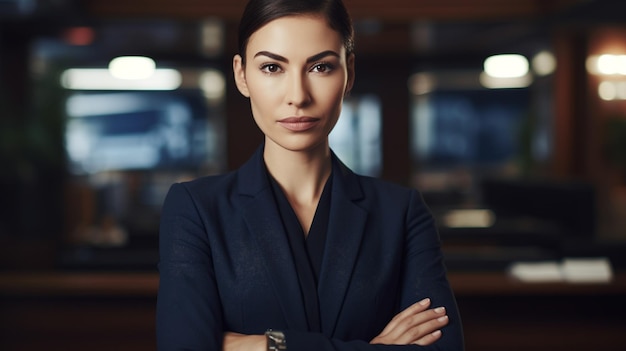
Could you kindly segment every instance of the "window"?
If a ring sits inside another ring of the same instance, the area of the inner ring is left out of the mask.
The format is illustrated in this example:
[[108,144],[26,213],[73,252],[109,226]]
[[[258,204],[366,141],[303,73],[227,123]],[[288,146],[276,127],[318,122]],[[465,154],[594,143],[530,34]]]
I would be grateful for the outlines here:
[[341,115],[335,127],[329,137],[330,146],[341,160],[356,173],[371,176],[379,176],[382,168],[381,108],[379,99],[373,95],[364,95],[360,97],[349,97],[345,99]]

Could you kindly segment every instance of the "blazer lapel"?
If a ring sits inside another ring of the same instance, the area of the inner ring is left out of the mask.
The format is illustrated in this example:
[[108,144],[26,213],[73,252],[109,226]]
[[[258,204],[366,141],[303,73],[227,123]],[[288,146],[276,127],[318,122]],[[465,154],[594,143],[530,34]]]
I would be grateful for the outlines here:
[[308,330],[308,324],[305,311],[294,261],[272,191],[263,160],[263,146],[261,146],[249,162],[243,165],[238,173],[240,195],[250,198],[249,202],[244,206],[242,215],[247,223],[250,231],[255,238],[259,246],[259,251],[265,259],[267,275],[271,281],[281,306],[284,317],[290,328],[297,330]]
[[333,190],[331,200],[331,210],[328,233],[320,276],[318,290],[320,302],[320,312],[323,332],[328,335],[333,335],[337,320],[342,307],[357,258],[360,245],[364,232],[367,215],[366,211],[353,202],[363,197],[358,178],[333,155]]

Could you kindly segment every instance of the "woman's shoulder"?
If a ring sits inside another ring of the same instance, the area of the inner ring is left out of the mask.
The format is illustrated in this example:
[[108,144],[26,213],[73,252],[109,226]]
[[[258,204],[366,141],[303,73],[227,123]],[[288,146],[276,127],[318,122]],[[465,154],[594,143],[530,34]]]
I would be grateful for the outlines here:
[[173,195],[177,193],[186,193],[185,196],[205,201],[211,198],[219,198],[232,191],[234,185],[236,181],[235,172],[230,172],[226,173],[201,176],[196,178],[181,181],[173,183],[170,188],[169,193]]
[[186,188],[195,190],[202,189],[222,188],[228,184],[234,183],[235,179],[235,171],[225,173],[215,174],[201,176],[193,179],[189,179],[178,183],[179,184]]
[[176,182],[171,185],[163,202],[162,211],[164,217],[184,214],[197,213],[202,216],[209,214],[213,214],[232,205],[232,201],[230,201],[237,192],[236,179],[232,171],[228,173],[204,176],[188,180]]
[[425,202],[422,195],[418,189],[391,181],[367,176],[357,176],[361,187],[363,196],[360,200],[360,205],[369,211],[386,220],[397,218],[402,221],[406,219],[420,217],[431,212]]
[[393,197],[400,196],[406,196],[417,191],[416,189],[402,184],[381,178],[357,173],[343,163],[334,155],[335,165],[334,171],[335,171],[339,174],[345,187],[354,193],[361,191],[363,192],[365,196],[378,193],[389,195]]
[[421,193],[415,188],[404,185],[388,180],[368,176],[356,175],[362,193],[361,202],[368,207],[376,208],[381,211],[399,211],[410,207],[415,204],[423,201]]
[[356,175],[365,191],[371,190],[392,195],[400,196],[404,196],[409,195],[415,192],[418,192],[417,189],[392,181],[374,177],[361,175]]

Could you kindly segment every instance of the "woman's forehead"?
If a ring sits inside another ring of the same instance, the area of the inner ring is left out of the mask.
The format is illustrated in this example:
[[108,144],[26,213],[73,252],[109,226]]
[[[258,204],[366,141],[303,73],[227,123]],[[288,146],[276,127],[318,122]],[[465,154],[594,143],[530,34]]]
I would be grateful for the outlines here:
[[327,21],[324,17],[316,15],[298,15],[282,17],[271,21],[264,25],[251,35],[248,42],[247,53],[249,56],[253,56],[259,51],[269,51],[283,54],[300,52],[305,55],[322,51],[331,50],[341,53],[343,52],[343,42],[339,33],[330,27]]

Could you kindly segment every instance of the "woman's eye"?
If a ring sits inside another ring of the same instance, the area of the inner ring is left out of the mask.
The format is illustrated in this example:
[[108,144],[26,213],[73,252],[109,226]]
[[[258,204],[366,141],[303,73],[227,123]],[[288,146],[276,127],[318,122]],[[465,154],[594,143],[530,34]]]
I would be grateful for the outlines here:
[[262,71],[268,73],[276,73],[280,71],[280,67],[278,65],[274,64],[266,64],[261,67],[261,69]]
[[312,71],[319,73],[326,73],[333,69],[332,68],[329,64],[325,63],[321,63],[319,64],[315,64],[317,65],[313,66]]

